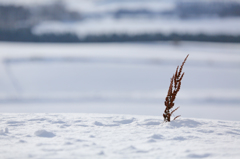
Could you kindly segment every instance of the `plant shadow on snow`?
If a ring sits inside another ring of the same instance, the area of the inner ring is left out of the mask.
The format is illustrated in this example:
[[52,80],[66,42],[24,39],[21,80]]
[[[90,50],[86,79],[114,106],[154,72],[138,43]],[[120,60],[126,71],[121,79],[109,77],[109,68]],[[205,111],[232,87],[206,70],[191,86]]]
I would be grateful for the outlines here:
[[194,128],[202,125],[203,123],[198,122],[190,119],[182,119],[180,120],[175,120],[168,123],[169,128],[178,128],[183,127]]

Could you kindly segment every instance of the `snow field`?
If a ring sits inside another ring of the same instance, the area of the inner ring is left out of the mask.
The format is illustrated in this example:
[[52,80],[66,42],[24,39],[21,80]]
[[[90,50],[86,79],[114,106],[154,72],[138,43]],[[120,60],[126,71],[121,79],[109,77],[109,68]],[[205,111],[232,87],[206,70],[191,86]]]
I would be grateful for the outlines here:
[[[80,39],[85,37],[89,35],[100,35],[125,34],[134,36],[140,34],[147,34],[162,33],[166,35],[170,35],[171,33],[186,34],[191,34],[195,35],[199,34],[216,35],[230,35],[234,36],[240,34],[239,26],[240,28],[240,22],[239,18],[235,18],[215,19],[214,18],[197,20],[183,20],[175,18],[171,18],[169,19],[165,18],[149,19],[139,19],[137,20],[133,18],[120,20],[118,19],[107,18],[105,19],[96,21],[95,19],[84,22],[67,23],[61,22],[50,21],[44,22],[40,24],[33,28],[33,33],[37,35],[47,34],[53,33],[58,34],[71,33],[77,35]],[[99,27],[94,27],[97,25]]]
[[0,69],[0,112],[5,113],[93,113],[116,114],[149,115],[161,116],[164,109],[164,101],[169,86],[170,78],[175,71],[176,67],[181,64],[186,55],[190,54],[189,58],[185,65],[183,70],[185,73],[181,90],[178,95],[176,101],[176,106],[181,106],[176,114],[184,117],[229,120],[239,120],[240,87],[239,83],[240,79],[240,56],[239,52],[240,48],[239,44],[208,43],[186,42],[182,42],[177,46],[169,42],[134,43],[74,44],[47,44],[25,43],[12,43],[2,42],[0,45],[0,58],[2,62]]
[[188,118],[179,118],[178,120],[168,123],[162,123],[162,118],[155,116],[121,115],[107,114],[58,114],[54,113],[46,114],[19,114],[15,113],[9,114],[5,113],[0,115],[0,122],[1,128],[6,130],[1,131],[0,136],[0,158],[84,158],[214,158],[219,159],[224,158],[238,158],[240,154],[239,150],[240,146],[240,121],[233,121],[213,120]]
[[[1,90],[0,121],[0,158],[31,158],[35,159],[50,158],[94,158],[120,158],[124,159],[129,158],[171,158],[175,159],[197,158],[230,159],[239,158],[240,139],[239,96],[240,85],[239,62],[239,44],[195,43],[184,42],[177,46],[167,43],[143,43],[81,44],[46,44],[14,43],[0,43],[1,72],[0,85]],[[187,54],[191,54],[184,68],[185,75],[183,81],[181,90],[176,100],[176,105],[181,107],[174,115],[183,115],[178,120],[170,123],[162,123],[162,115],[164,108],[164,101],[172,74]],[[239,120],[237,121],[223,121],[225,120]]]

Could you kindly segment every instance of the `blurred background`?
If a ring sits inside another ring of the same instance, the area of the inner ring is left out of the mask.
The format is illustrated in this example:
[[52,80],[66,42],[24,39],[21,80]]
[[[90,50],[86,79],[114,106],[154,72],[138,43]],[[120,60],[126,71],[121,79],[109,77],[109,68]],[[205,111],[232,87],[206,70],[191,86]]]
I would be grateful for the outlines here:
[[165,107],[164,102],[172,76],[177,66],[181,64],[185,57],[190,54],[184,68],[185,75],[182,81],[182,87],[177,97],[175,105],[181,108],[175,113],[187,117],[191,117],[234,120],[240,120],[240,2],[235,0],[125,0],[15,0],[0,0],[0,113],[7,113],[66,113],[105,113],[124,114],[157,115],[161,118]]

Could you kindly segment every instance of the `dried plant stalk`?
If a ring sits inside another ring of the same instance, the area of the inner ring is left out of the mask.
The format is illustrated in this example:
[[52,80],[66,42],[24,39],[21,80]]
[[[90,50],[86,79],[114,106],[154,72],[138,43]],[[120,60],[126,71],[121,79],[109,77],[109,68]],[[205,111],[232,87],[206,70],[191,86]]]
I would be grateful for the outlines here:
[[[169,122],[171,121],[171,117],[172,115],[179,107],[173,110],[171,110],[174,106],[174,101],[178,92],[180,89],[181,85],[181,81],[184,75],[184,71],[182,74],[182,70],[185,63],[189,55],[189,53],[184,60],[179,70],[179,66],[178,65],[175,73],[172,77],[170,81],[170,85],[168,91],[168,93],[165,100],[165,105],[166,107],[163,115],[164,119],[165,122]],[[177,115],[173,120],[174,120],[181,116],[179,115]]]

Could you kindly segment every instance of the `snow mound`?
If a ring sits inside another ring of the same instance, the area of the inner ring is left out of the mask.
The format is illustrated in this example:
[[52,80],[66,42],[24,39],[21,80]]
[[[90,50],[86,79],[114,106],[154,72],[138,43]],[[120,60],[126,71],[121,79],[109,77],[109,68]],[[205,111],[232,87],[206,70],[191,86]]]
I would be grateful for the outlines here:
[[[2,113],[1,116],[0,125],[10,129],[10,133],[7,129],[0,131],[0,150],[1,158],[56,158],[60,159],[71,158],[120,158],[136,158],[140,159],[151,158],[200,158],[223,159],[238,159],[240,155],[240,121],[230,121],[188,118],[180,118],[167,124],[158,116],[146,116],[130,115],[108,114],[69,114],[65,113],[57,114],[13,114],[15,113],[7,114]],[[24,144],[29,149],[21,149]],[[50,143],[48,138],[53,138]]]
[[51,138],[56,136],[54,133],[46,131],[47,130],[37,130],[34,134],[39,137],[42,137]]

